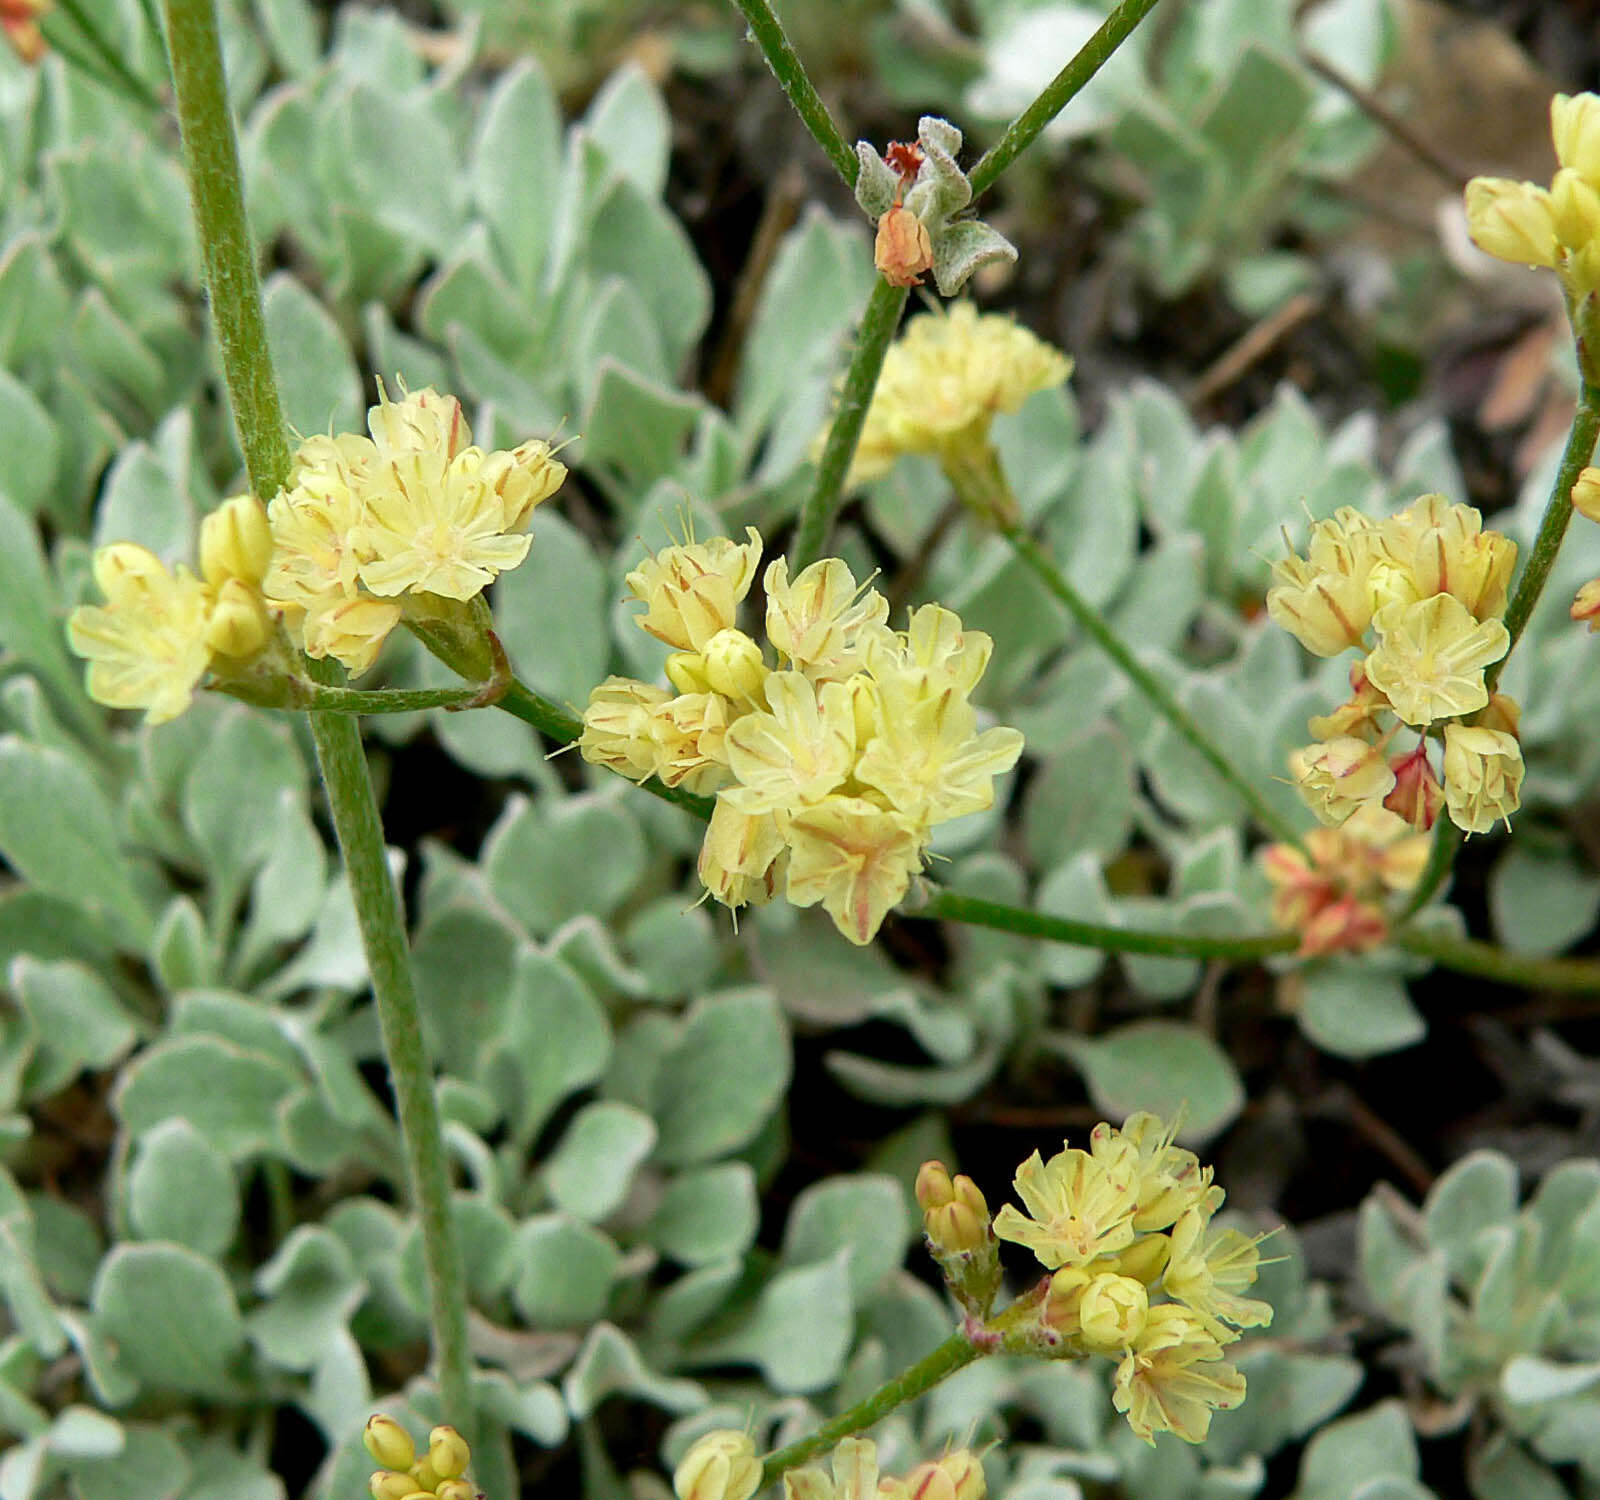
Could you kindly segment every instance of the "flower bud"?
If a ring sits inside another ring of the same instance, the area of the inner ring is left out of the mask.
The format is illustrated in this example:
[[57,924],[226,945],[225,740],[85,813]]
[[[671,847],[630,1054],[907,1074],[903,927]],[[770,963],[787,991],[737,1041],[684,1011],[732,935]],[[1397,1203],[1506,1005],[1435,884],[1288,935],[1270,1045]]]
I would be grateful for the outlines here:
[[464,1473],[470,1461],[470,1447],[460,1433],[449,1425],[440,1425],[431,1431],[429,1439],[428,1460],[434,1471],[443,1479],[457,1479]]
[[1388,923],[1381,909],[1350,895],[1323,906],[1301,928],[1301,944],[1297,952],[1302,957],[1328,956],[1337,953],[1362,953],[1381,945],[1388,937]]
[[932,243],[927,228],[916,215],[899,203],[895,203],[879,218],[874,249],[874,264],[891,286],[904,287],[921,284],[923,276],[933,265]]
[[1531,266],[1554,267],[1559,251],[1555,221],[1549,193],[1533,184],[1500,178],[1475,177],[1466,185],[1465,200],[1469,234],[1480,249],[1497,258]]
[[411,1480],[418,1490],[431,1494],[435,1493],[438,1485],[443,1477],[434,1468],[430,1458],[424,1456],[416,1461],[411,1467],[409,1474]]
[[1600,631],[1600,578],[1596,578],[1583,585],[1578,591],[1570,610],[1570,617],[1576,621],[1587,621],[1589,631]]
[[1102,1274],[1094,1278],[1083,1291],[1079,1309],[1082,1339],[1090,1347],[1104,1353],[1118,1352],[1132,1344],[1144,1327],[1148,1311],[1148,1294],[1143,1282],[1124,1275]]
[[952,1202],[954,1198],[954,1189],[950,1174],[943,1164],[937,1160],[928,1160],[919,1168],[914,1185],[914,1196],[925,1215]]
[[265,645],[271,630],[263,599],[255,587],[237,578],[228,578],[222,585],[208,613],[205,636],[206,644],[214,653],[233,658],[253,657]]
[[1552,100],[1550,113],[1553,139],[1558,160],[1563,168],[1570,168],[1600,185],[1600,98],[1591,93],[1581,93],[1573,96],[1557,93]]
[[369,1418],[363,1433],[364,1445],[371,1456],[387,1470],[408,1470],[416,1458],[415,1446],[410,1436],[398,1422],[384,1414],[378,1413]]
[[1518,738],[1521,713],[1520,707],[1514,698],[1504,693],[1496,692],[1490,695],[1489,702],[1476,718],[1477,727],[1496,730]]
[[1148,1288],[1158,1279],[1165,1267],[1170,1243],[1166,1235],[1152,1234],[1142,1237],[1116,1257],[1117,1272],[1120,1277],[1133,1279]]
[[265,508],[253,495],[245,494],[229,499],[205,517],[200,528],[199,554],[201,573],[207,583],[219,589],[231,578],[258,588],[265,577],[272,556],[274,543]]
[[1592,521],[1600,523],[1600,468],[1590,466],[1583,469],[1572,490],[1571,499],[1574,508],[1579,514]]
[[416,1491],[415,1481],[408,1472],[399,1472],[387,1469],[379,1469],[369,1477],[369,1492],[373,1500],[406,1500]]
[[1600,231],[1600,195],[1576,170],[1564,168],[1555,175],[1550,192],[1552,213],[1558,237],[1564,246],[1579,250],[1589,244]]
[[967,1449],[957,1449],[934,1461],[928,1461],[914,1467],[905,1477],[904,1482],[908,1500],[983,1500],[986,1493],[986,1480],[982,1466],[976,1455]]
[[707,641],[701,654],[706,679],[711,690],[726,697],[747,702],[757,702],[768,670],[760,646],[750,636],[734,627],[718,632]]
[[483,1500],[482,1493],[471,1482],[458,1478],[442,1480],[435,1492],[438,1500]]
[[1402,817],[1415,828],[1425,832],[1432,828],[1443,800],[1442,786],[1428,759],[1425,739],[1409,754],[1397,757],[1389,763],[1396,779],[1393,788],[1383,800],[1382,806]]
[[731,1429],[719,1429],[706,1434],[693,1444],[674,1472],[673,1485],[678,1500],[749,1500],[760,1484],[762,1467],[749,1434]]

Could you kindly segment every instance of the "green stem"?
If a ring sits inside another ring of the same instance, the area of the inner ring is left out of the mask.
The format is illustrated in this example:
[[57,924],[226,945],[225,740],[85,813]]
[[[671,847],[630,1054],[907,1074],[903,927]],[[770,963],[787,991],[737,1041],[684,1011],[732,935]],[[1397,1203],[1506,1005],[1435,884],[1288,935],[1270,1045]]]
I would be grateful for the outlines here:
[[[131,71],[116,48],[105,38],[80,0],[55,0],[62,14],[69,18],[109,78],[103,79],[145,108],[156,112],[162,108],[160,101],[147,84]],[[62,51],[60,33],[50,37],[46,26],[47,38]]]
[[975,1345],[960,1331],[929,1354],[861,1402],[826,1423],[809,1436],[771,1453],[764,1459],[761,1486],[773,1485],[785,1472],[815,1456],[830,1451],[841,1439],[871,1427],[894,1409],[921,1394],[987,1352]]
[[343,713],[318,713],[309,718],[365,953],[420,1223],[437,1371],[445,1417],[472,1442],[474,1429],[465,1273],[451,1208],[449,1169],[399,896],[388,865],[382,827],[356,718]]
[[854,187],[860,163],[822,100],[767,0],[733,0],[747,21],[751,35],[760,47],[771,70],[807,129],[838,170],[848,187]]
[[1122,0],[1101,26],[1028,107],[1007,127],[1000,140],[983,155],[968,176],[974,198],[987,189],[1098,71],[1153,8],[1157,0]]
[[1485,942],[1411,928],[1403,928],[1394,934],[1395,945],[1408,952],[1431,959],[1442,967],[1458,973],[1474,975],[1517,988],[1600,995],[1600,960],[1580,958],[1540,958],[1512,953]]
[[1235,937],[1215,937],[1135,929],[1081,921],[962,895],[937,887],[923,905],[907,914],[949,920],[1025,936],[1103,950],[1180,957],[1250,961],[1295,950],[1299,943],[1298,934],[1284,932]]
[[[1562,458],[1534,541],[1510,599],[1504,619],[1511,640],[1505,654],[1485,672],[1485,684],[1493,693],[1506,663],[1525,630],[1553,566],[1572,515],[1572,488],[1593,456],[1600,429],[1600,387],[1585,381]],[[1429,904],[1445,884],[1464,835],[1442,815],[1436,826],[1428,863],[1401,916],[1410,917]]]
[[908,290],[878,278],[865,308],[840,394],[839,405],[826,439],[813,489],[801,509],[797,532],[792,548],[795,572],[817,560],[823,553],[839,505],[843,486],[885,357],[896,330],[908,296]]
[[474,688],[449,688],[360,690],[303,681],[296,683],[297,697],[294,707],[310,711],[337,712],[354,715],[400,713],[445,708],[467,708],[483,706],[481,690]]
[[1228,760],[1165,684],[1135,657],[1097,610],[1083,598],[1045,552],[1018,526],[1002,529],[1020,557],[1070,613],[1082,630],[1102,649],[1181,736],[1249,808],[1263,828],[1281,840],[1300,845],[1301,833],[1264,800],[1257,788]]
[[265,329],[254,247],[245,211],[236,138],[224,80],[214,0],[165,0],[166,33],[178,115],[212,317],[241,446],[253,490],[265,501],[285,485],[290,474],[290,455]]
[[[310,723],[359,924],[390,1068],[421,1226],[435,1356],[446,1416],[470,1439],[473,1426],[464,1272],[450,1208],[450,1180],[431,1072],[425,1052],[400,900],[388,866],[382,829],[356,720],[343,714],[312,714]],[[235,134],[227,97],[213,0],[165,0],[166,33],[178,115],[216,336],[252,489],[263,498],[276,493],[288,479],[291,460],[265,331],[254,249],[246,218]]]

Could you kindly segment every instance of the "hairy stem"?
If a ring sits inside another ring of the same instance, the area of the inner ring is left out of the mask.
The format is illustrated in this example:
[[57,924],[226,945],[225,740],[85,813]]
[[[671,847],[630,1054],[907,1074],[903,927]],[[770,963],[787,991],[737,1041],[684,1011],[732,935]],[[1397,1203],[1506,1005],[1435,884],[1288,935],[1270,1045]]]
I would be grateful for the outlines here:
[[984,192],[1082,89],[1154,7],[1158,0],[1122,0],[1099,28],[1027,108],[1006,128],[999,141],[982,156],[968,176],[974,197]]
[[828,432],[813,488],[802,507],[792,551],[796,573],[822,556],[840,502],[843,486],[885,357],[909,295],[906,288],[892,286],[880,277],[875,283],[864,311],[832,424]]
[[1067,609],[1084,633],[1099,646],[1178,733],[1245,804],[1261,825],[1278,839],[1299,845],[1301,833],[1267,803],[1253,783],[1233,765],[1164,683],[1142,663],[1111,629],[1102,615],[1079,594],[1048,554],[1019,527],[1007,527],[1002,531],[1024,562]]
[[1485,942],[1412,928],[1403,928],[1394,935],[1395,945],[1408,952],[1431,959],[1441,967],[1458,973],[1469,974],[1524,989],[1600,995],[1600,960],[1581,958],[1543,958],[1517,954]]
[[786,1471],[832,1449],[840,1440],[871,1427],[894,1409],[920,1395],[986,1352],[972,1343],[964,1333],[958,1333],[861,1402],[826,1423],[809,1436],[765,1456],[761,1481],[763,1487],[775,1483]]
[[964,923],[1023,936],[1067,943],[1107,951],[1127,952],[1165,956],[1248,961],[1293,951],[1300,941],[1295,933],[1278,932],[1238,937],[1217,937],[1135,929],[1081,921],[959,894],[937,887],[922,906],[907,914]]
[[760,48],[771,70],[806,128],[832,162],[848,186],[854,187],[860,163],[822,100],[767,0],[733,0],[747,21],[751,35]]
[[[446,1418],[469,1436],[474,1428],[464,1270],[450,1209],[450,1181],[432,1075],[425,1051],[400,899],[387,863],[383,834],[356,719],[340,712],[311,715],[311,728],[367,957],[422,1231],[434,1349]],[[255,257],[245,213],[235,134],[226,96],[213,0],[164,0],[169,53],[190,188],[222,363],[252,487],[260,497],[275,494],[288,479],[291,461],[264,326]],[[332,676],[330,667],[312,663],[315,677]]]

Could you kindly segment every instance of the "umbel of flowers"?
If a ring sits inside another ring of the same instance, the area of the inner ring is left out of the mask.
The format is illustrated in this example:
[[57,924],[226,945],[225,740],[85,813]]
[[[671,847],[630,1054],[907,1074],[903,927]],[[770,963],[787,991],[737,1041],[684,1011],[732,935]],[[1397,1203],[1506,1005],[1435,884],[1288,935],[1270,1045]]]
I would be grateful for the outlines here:
[[68,623],[72,649],[88,659],[89,695],[111,707],[145,709],[147,723],[161,723],[184,711],[208,670],[224,681],[244,679],[252,664],[279,647],[278,624],[292,644],[313,657],[332,657],[354,674],[368,669],[389,632],[406,617],[437,619],[470,603],[498,574],[526,558],[531,511],[559,487],[567,473],[543,440],[488,454],[474,444],[459,402],[429,388],[371,407],[368,436],[349,434],[308,438],[294,456],[290,484],[264,507],[248,494],[229,500],[201,524],[199,578],[181,564],[172,570],[142,546],[120,542],[98,550],[92,568],[106,603],[78,607]]
[[1020,732],[1002,726],[981,731],[970,698],[991,656],[991,640],[936,604],[913,609],[903,631],[887,627],[888,602],[836,558],[818,561],[791,579],[786,559],[773,560],[763,574],[766,648],[735,623],[760,564],[762,538],[750,527],[743,543],[724,538],[668,546],[627,575],[627,588],[647,609],[636,623],[675,650],[665,666],[671,690],[625,677],[610,677],[592,692],[579,745],[585,759],[639,781],[649,777],[717,799],[698,864],[709,894],[731,908],[769,901],[779,890],[796,906],[822,904],[846,938],[865,945],[922,868],[933,827],[992,805],[994,777],[1012,768],[1024,744]]
[[888,349],[847,480],[854,486],[885,475],[902,454],[923,454],[938,461],[960,497],[975,509],[1009,523],[1016,519],[989,435],[995,414],[1016,411],[1033,393],[1062,384],[1071,373],[1072,361],[1008,317],[980,313],[970,302],[963,302],[910,319],[902,336]]
[[1314,525],[1306,557],[1293,553],[1275,564],[1266,606],[1272,619],[1318,656],[1333,657],[1353,648],[1363,654],[1350,673],[1352,696],[1328,715],[1313,717],[1307,726],[1317,742],[1292,753],[1290,767],[1301,793],[1321,822],[1337,827],[1363,806],[1382,805],[1422,831],[1432,826],[1441,804],[1451,821],[1468,833],[1486,832],[1517,809],[1524,771],[1514,701],[1487,688],[1485,670],[1506,654],[1511,641],[1503,620],[1516,543],[1483,527],[1477,510],[1427,494],[1399,513],[1378,522],[1349,507]]
[[[1246,1394],[1245,1377],[1225,1356],[1244,1328],[1266,1326],[1273,1315],[1269,1303],[1245,1295],[1259,1274],[1261,1237],[1213,1225],[1225,1194],[1193,1153],[1174,1145],[1176,1128],[1143,1111],[1116,1128],[1102,1122],[1091,1133],[1088,1151],[1066,1146],[1046,1162],[1036,1151],[1016,1172],[1015,1187],[1026,1212],[1008,1204],[993,1219],[978,1186],[935,1161],[923,1164],[916,1185],[927,1244],[965,1315],[961,1335],[976,1353],[1008,1352],[1052,1359],[1106,1358],[1115,1362],[1112,1402],[1138,1437],[1150,1443],[1165,1430],[1192,1444],[1205,1440],[1214,1412],[1239,1406]],[[963,1449],[914,1470],[904,1481],[880,1479],[871,1446],[845,1443],[835,1450],[831,1478],[819,1468],[785,1474],[785,1500],[912,1500],[937,1491],[941,1500],[982,1500],[982,1467]],[[678,1500],[750,1500],[763,1470],[747,1434],[722,1429],[699,1439],[674,1474]],[[1000,1312],[991,1310],[1001,1283],[998,1239],[1027,1246],[1047,1274]]]

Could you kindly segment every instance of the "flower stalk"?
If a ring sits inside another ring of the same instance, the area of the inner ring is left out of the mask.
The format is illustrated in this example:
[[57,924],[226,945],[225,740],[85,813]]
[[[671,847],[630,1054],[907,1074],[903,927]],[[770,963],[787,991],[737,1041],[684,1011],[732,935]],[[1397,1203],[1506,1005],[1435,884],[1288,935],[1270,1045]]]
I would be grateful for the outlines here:
[[[425,1048],[400,899],[388,865],[382,829],[356,718],[346,713],[315,713],[311,727],[361,932],[393,1084],[414,1199],[421,1222],[434,1352],[445,1413],[469,1438],[474,1428],[464,1269],[450,1208],[450,1184],[441,1123]],[[252,488],[258,496],[273,496],[290,478],[290,456],[264,322],[254,248],[246,218],[236,139],[226,93],[214,0],[165,0],[166,31],[183,147],[214,322],[228,390]],[[318,680],[333,668],[312,664]]]

